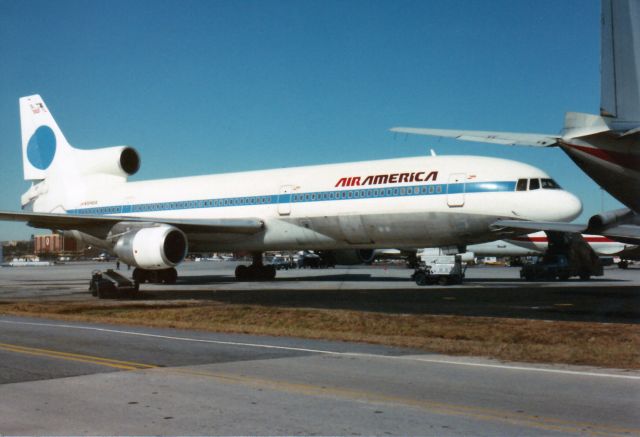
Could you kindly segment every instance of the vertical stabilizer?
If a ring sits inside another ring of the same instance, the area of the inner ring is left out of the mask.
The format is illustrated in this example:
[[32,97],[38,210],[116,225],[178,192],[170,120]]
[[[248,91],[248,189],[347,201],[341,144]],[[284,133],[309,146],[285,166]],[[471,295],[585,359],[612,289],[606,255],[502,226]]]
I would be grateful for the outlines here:
[[41,180],[46,178],[49,169],[54,161],[59,159],[72,149],[39,94],[20,98],[20,113],[24,180]]
[[640,0],[602,0],[601,71],[601,115],[614,118],[614,124],[640,123]]

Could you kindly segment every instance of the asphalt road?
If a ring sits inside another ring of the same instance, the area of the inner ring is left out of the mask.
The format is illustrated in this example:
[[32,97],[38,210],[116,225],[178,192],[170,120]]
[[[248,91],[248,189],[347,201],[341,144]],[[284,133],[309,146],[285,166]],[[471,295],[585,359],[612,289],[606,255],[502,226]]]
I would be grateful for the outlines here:
[[414,351],[356,344],[103,325],[71,323],[1,316],[0,327],[0,434],[64,434],[283,435],[305,434],[344,435],[640,435],[640,373],[566,366],[537,366],[421,354]]
[[[335,308],[397,313],[465,315],[617,323],[640,323],[640,269],[621,270],[617,268],[606,268],[604,277],[588,281],[572,280],[565,282],[525,282],[519,279],[519,269],[503,267],[475,267],[467,270],[467,280],[463,286],[433,287],[419,287],[409,280],[409,269],[389,267],[356,267],[316,270],[301,270],[279,271],[277,280],[270,282],[238,282],[232,277],[236,262],[189,262],[180,266],[178,283],[174,286],[143,284],[140,296],[145,299],[169,300],[176,299],[198,299],[251,304],[316,308]],[[66,265],[47,267],[0,268],[0,300],[44,298],[49,299],[92,299],[86,288],[93,269],[115,268],[114,264],[98,263],[71,263]]]

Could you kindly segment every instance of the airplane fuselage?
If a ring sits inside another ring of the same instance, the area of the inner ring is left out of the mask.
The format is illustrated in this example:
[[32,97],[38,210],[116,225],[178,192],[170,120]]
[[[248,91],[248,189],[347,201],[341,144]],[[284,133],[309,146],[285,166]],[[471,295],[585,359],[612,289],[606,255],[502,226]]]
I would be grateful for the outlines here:
[[495,158],[459,156],[405,158],[167,179],[136,182],[116,181],[88,176],[80,180],[48,178],[46,194],[37,197],[27,207],[35,212],[52,212],[91,216],[104,215],[146,218],[149,222],[180,218],[207,219],[259,218],[264,224],[264,231],[251,235],[206,232],[188,234],[189,248],[194,251],[375,248],[425,247],[468,244],[496,239],[496,234],[489,227],[498,218],[517,218],[533,220],[572,220],[580,211],[580,200],[561,189],[541,189],[534,191],[515,191],[518,179],[549,178],[543,171],[523,163]]
[[560,141],[559,145],[562,149],[579,167],[601,187],[627,207],[634,211],[640,211],[640,150],[637,142],[631,138],[609,138],[605,135]]

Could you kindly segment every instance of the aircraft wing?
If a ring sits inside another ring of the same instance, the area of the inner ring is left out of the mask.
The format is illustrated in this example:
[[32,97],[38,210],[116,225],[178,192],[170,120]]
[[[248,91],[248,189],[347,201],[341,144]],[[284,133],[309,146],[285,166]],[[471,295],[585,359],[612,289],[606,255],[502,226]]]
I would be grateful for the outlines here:
[[552,231],[574,233],[584,233],[589,226],[585,224],[578,224],[555,222],[540,222],[517,220],[498,220],[490,226],[495,230],[501,232],[520,233],[518,234],[540,231]]
[[31,227],[58,230],[78,230],[105,236],[114,224],[123,222],[132,223],[157,223],[175,226],[186,233],[216,233],[253,234],[265,229],[262,220],[256,218],[234,219],[176,219],[145,217],[84,215],[45,213],[0,212],[0,220],[25,222]]
[[640,226],[636,225],[624,224],[626,225],[619,225],[608,228],[605,230],[599,233],[611,239],[624,243],[639,245],[640,243]]
[[467,141],[490,143],[505,145],[531,146],[538,147],[550,147],[556,145],[562,136],[554,135],[522,133],[482,131],[458,130],[431,129],[404,127],[393,127],[390,131],[395,132],[419,135],[453,138],[458,140]]
[[587,224],[577,224],[553,222],[538,222],[515,220],[498,220],[492,224],[492,228],[498,232],[517,234],[529,233],[533,231],[542,231],[576,233],[581,233],[601,235],[616,241],[636,245],[640,244],[640,226],[631,224],[627,224],[615,225],[599,229],[590,229]]

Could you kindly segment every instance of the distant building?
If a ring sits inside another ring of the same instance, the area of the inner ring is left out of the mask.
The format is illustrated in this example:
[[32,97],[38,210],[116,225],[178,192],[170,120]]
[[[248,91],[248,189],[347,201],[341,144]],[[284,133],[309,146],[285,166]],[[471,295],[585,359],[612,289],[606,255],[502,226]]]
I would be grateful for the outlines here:
[[34,237],[34,253],[37,255],[71,256],[76,256],[81,255],[84,249],[83,245],[73,238],[69,237],[64,237],[64,235],[55,233],[48,235],[38,235]]

